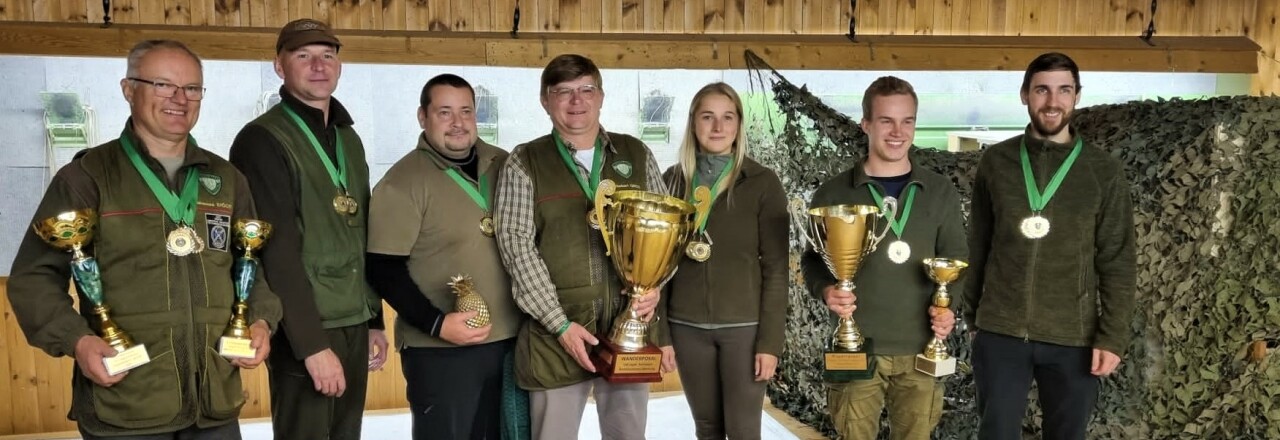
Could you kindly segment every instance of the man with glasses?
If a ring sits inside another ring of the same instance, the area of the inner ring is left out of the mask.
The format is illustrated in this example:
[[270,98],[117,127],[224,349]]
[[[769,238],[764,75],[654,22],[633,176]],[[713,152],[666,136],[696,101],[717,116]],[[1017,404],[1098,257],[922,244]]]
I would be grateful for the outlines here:
[[341,74],[340,42],[325,23],[310,19],[298,19],[283,26],[276,43],[275,71],[283,80],[280,103],[241,129],[231,148],[230,160],[245,173],[254,192],[263,219],[274,224],[273,237],[263,253],[265,276],[284,304],[283,331],[274,335],[276,350],[268,360],[275,439],[359,439],[365,399],[368,371],[380,369],[386,358],[387,342],[382,330],[381,303],[365,280],[365,245],[370,180],[363,147],[347,109],[332,95]]
[[[604,439],[644,439],[647,411],[648,383],[610,383],[599,377],[588,355],[599,342],[595,336],[608,331],[627,303],[618,277],[605,253],[601,235],[588,223],[596,186],[603,178],[665,194],[661,173],[650,150],[635,137],[604,131],[599,121],[604,95],[601,73],[591,60],[579,55],[560,55],[550,62],[541,75],[541,103],[553,123],[552,133],[515,147],[501,173],[497,195],[497,234],[502,258],[513,278],[513,292],[517,305],[533,319],[526,320],[517,334],[515,371],[520,387],[530,391],[531,421],[534,438],[551,439],[576,438],[589,391],[593,391]],[[663,319],[650,328],[650,336],[662,349],[664,371],[674,370],[674,359]],[[635,301],[635,310],[642,316],[652,316],[660,297],[655,288]]]
[[[228,360],[218,355],[217,341],[228,324],[234,302],[232,241],[227,236],[233,221],[257,217],[247,180],[227,161],[197,146],[190,132],[196,123],[204,95],[201,61],[185,44],[169,40],[150,40],[136,44],[128,55],[127,75],[119,84],[131,111],[119,138],[80,153],[54,177],[33,219],[38,222],[72,210],[94,210],[99,224],[86,252],[96,257],[101,289],[88,284],[78,285],[79,313],[67,292],[72,254],[48,245],[29,227],[13,264],[8,291],[15,315],[30,343],[53,356],[73,356],[78,364],[71,382],[72,404],[69,417],[77,421],[82,438],[209,439],[240,439],[237,415],[245,400],[238,368],[256,368],[271,352],[270,335],[281,315],[280,302],[259,278],[248,298],[254,358]],[[94,333],[102,324],[92,311],[98,302],[110,308],[112,320],[146,351],[151,361],[124,372],[109,374],[102,360],[116,356],[118,351]]]

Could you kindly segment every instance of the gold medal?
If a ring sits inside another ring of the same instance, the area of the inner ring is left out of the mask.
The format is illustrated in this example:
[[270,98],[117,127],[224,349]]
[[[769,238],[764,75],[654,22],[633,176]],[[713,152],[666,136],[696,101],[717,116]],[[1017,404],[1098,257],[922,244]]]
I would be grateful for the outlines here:
[[1048,220],[1038,214],[1036,214],[1023,220],[1020,225],[1021,234],[1030,239],[1039,239],[1044,237],[1050,232],[1050,224]]
[[172,230],[168,235],[166,241],[166,249],[173,255],[181,257],[200,252],[204,249],[204,243],[193,229],[184,225]]
[[350,196],[345,196],[346,200],[346,213],[349,215],[355,215],[358,211],[359,205],[355,198]]
[[691,259],[698,262],[705,262],[711,257],[711,245],[700,241],[690,241],[686,247],[685,254]]
[[493,219],[490,215],[486,215],[480,220],[479,225],[480,230],[486,237],[493,237],[495,234],[495,225]]
[[348,212],[346,197],[344,194],[338,194],[333,200],[333,207],[337,213],[342,214],[347,214]]
[[903,264],[910,258],[911,252],[909,244],[901,240],[896,240],[889,245],[888,250],[888,256],[891,261],[897,264]]

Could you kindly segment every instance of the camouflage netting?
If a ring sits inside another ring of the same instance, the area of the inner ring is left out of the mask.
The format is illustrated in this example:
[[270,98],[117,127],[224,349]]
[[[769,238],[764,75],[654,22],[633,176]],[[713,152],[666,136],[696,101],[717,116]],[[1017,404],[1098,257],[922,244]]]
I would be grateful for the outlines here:
[[[1280,439],[1280,360],[1273,354],[1256,363],[1245,359],[1248,342],[1265,339],[1274,349],[1280,330],[1280,98],[1234,97],[1192,101],[1143,101],[1078,109],[1073,125],[1088,142],[1121,158],[1133,185],[1138,245],[1138,313],[1132,325],[1135,338],[1117,373],[1104,380],[1089,437],[1097,439]],[[791,197],[806,198],[820,183],[849,167],[865,150],[866,138],[855,122],[788,81],[749,52],[756,98],[771,96],[776,112],[755,119],[749,132],[757,160],[777,170]],[[805,293],[798,266],[799,243],[793,238],[793,281],[789,298],[788,349],[780,361],[780,373],[768,392],[773,404],[807,424],[833,436],[821,375],[821,352],[834,323],[824,306]],[[960,372],[946,379],[945,413],[934,439],[976,439],[977,420],[973,380],[966,362],[970,349],[962,322],[947,344],[962,363]],[[913,162],[951,177],[967,204],[980,153],[912,149]],[[1039,408],[1033,395],[1024,430],[1028,438],[1039,438]]]

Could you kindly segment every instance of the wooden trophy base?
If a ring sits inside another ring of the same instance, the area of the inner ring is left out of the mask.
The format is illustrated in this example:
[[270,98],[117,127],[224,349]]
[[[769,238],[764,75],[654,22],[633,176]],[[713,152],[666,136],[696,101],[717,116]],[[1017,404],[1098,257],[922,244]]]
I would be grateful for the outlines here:
[[952,357],[948,357],[945,359],[935,359],[928,357],[923,354],[918,354],[915,359],[915,369],[923,373],[933,377],[943,377],[955,373],[956,369],[956,358]]
[[256,357],[256,349],[251,346],[251,339],[224,336],[219,339],[218,349],[221,356],[230,359],[251,359]]
[[856,352],[838,351],[830,349],[824,353],[824,381],[830,383],[844,383],[856,380],[865,380],[874,377],[876,366],[875,360],[872,356],[872,342],[871,338],[866,338],[861,350]]
[[638,351],[626,352],[606,338],[598,337],[601,342],[599,348],[590,356],[598,374],[607,381],[615,383],[653,383],[662,381],[660,370],[662,354],[661,350],[650,343]]
[[103,357],[103,363],[107,370],[107,374],[113,376],[130,370],[150,362],[150,358],[144,344],[138,344],[126,349],[118,352],[115,356],[107,358]]

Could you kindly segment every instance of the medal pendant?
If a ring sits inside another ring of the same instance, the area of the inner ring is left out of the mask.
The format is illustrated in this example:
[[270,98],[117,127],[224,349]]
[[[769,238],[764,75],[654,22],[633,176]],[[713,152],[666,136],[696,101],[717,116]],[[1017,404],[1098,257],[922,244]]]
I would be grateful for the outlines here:
[[345,196],[346,200],[346,213],[349,215],[355,215],[358,211],[359,205],[355,198],[350,196]]
[[348,212],[346,197],[344,194],[338,194],[333,200],[333,207],[337,213],[342,214],[347,214]]
[[1049,220],[1037,214],[1023,220],[1020,225],[1021,234],[1030,239],[1037,239],[1045,237],[1050,232],[1050,225]]
[[888,250],[888,257],[893,263],[902,264],[910,259],[911,251],[909,244],[901,240],[896,240],[889,245]]
[[711,257],[711,244],[700,241],[690,241],[686,247],[685,254],[691,259],[698,262],[705,262]]
[[195,231],[186,226],[182,226],[171,231],[168,235],[166,241],[166,249],[173,255],[180,257],[203,251],[204,246],[203,242],[195,232]]
[[483,235],[490,237],[494,237],[495,233],[495,227],[494,222],[492,216],[486,215],[479,221],[479,228]]

